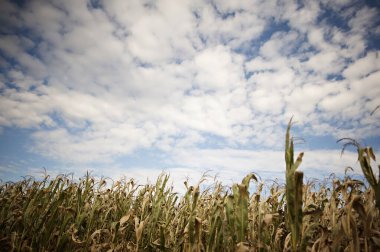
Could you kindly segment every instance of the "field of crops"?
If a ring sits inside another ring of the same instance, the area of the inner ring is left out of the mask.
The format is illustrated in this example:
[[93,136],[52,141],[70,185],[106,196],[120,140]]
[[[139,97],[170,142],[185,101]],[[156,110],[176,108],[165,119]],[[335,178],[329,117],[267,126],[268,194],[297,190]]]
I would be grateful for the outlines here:
[[[285,142],[286,184],[263,185],[254,174],[248,174],[239,185],[225,186],[218,182],[201,190],[203,181],[195,185],[190,185],[185,181],[187,192],[182,195],[176,194],[168,183],[169,177],[162,174],[153,185],[137,185],[132,179],[116,181],[100,179],[95,179],[88,174],[79,180],[74,180],[67,176],[37,180],[28,177],[21,181],[13,183],[1,183],[0,188],[0,247],[2,251],[380,251],[380,184],[373,171],[375,156],[371,148],[363,148],[353,141],[346,139],[344,147],[351,144],[357,147],[358,157],[366,181],[354,180],[347,175],[340,179],[332,177],[327,181],[304,183],[303,173],[296,170],[302,162],[302,153],[295,159],[289,123]],[[264,196],[263,187],[269,187],[269,193]],[[254,191],[248,188],[253,185]]]

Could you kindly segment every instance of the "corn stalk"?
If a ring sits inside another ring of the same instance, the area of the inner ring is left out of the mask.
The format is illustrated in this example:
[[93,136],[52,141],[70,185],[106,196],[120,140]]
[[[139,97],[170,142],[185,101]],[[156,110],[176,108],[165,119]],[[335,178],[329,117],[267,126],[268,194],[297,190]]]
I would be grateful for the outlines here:
[[352,146],[356,147],[358,154],[358,160],[360,164],[363,173],[370,186],[371,186],[375,193],[376,205],[376,206],[380,211],[380,165],[378,165],[379,173],[379,177],[377,180],[374,174],[373,169],[371,165],[371,159],[376,162],[376,157],[373,151],[372,147],[367,147],[363,148],[358,142],[353,139],[349,138],[343,138],[339,140],[337,142],[346,141],[343,145],[342,151],[342,155],[343,154],[346,147],[348,146]]
[[303,153],[302,151],[294,162],[294,145],[293,140],[290,136],[290,130],[292,122],[292,118],[288,124],[286,133],[285,150],[286,172],[286,191],[287,213],[287,225],[291,232],[291,243],[292,251],[299,251],[300,249],[299,244],[302,239],[302,198],[303,176],[303,172],[296,171],[302,161]]
[[243,179],[241,184],[234,184],[232,188],[233,194],[228,196],[226,199],[225,204],[226,213],[227,217],[227,221],[230,233],[232,234],[233,240],[235,244],[240,243],[245,241],[247,237],[248,221],[248,210],[249,194],[248,189],[250,180],[253,179],[257,181],[256,177],[253,173],[249,174]]

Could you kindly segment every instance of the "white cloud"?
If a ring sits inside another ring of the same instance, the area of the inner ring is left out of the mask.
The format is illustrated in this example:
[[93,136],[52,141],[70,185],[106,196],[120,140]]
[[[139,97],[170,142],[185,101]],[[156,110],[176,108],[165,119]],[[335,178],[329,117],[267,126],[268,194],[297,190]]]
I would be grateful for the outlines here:
[[243,79],[242,58],[237,55],[232,54],[228,48],[220,46],[217,47],[208,49],[199,53],[194,59],[195,69],[196,75],[194,80],[197,86],[198,85],[200,89],[211,90],[226,90],[233,89],[243,84]]
[[272,91],[267,90],[263,89],[259,89],[251,93],[251,103],[254,109],[257,111],[264,113],[276,114],[280,114],[282,111],[284,107],[284,102],[283,98],[281,94],[272,90]]
[[13,90],[8,90],[3,93],[2,99],[0,101],[0,106],[7,109],[2,109],[0,112],[0,118],[2,118],[2,125],[7,126],[15,126],[23,128],[34,128],[40,125],[54,126],[55,122],[47,115],[50,109],[46,106],[50,102],[50,98],[46,96],[38,96],[32,93],[26,92],[16,92]]
[[377,18],[378,12],[379,11],[375,9],[377,8],[370,8],[365,6],[356,12],[354,17],[352,18],[348,21],[348,25],[350,26],[352,32],[363,33],[369,32],[373,25],[373,20]]
[[260,54],[266,58],[272,59],[273,58],[277,58],[283,56],[287,56],[293,53],[292,51],[297,47],[300,42],[299,41],[301,38],[298,32],[294,31],[289,31],[291,32],[277,32],[273,34],[272,33],[271,39],[268,40],[260,49]]
[[320,104],[320,108],[329,112],[339,113],[340,112],[345,108],[351,104],[355,102],[355,94],[352,92],[346,91],[348,92],[343,92],[336,95],[329,96],[323,99],[323,100]]
[[251,8],[255,5],[250,3],[251,7],[247,10],[244,6],[248,3],[237,2],[235,6],[232,6],[224,1],[218,1],[221,3],[216,3],[214,6],[210,5],[199,5],[195,10],[199,17],[198,22],[198,27],[200,35],[205,41],[208,46],[215,46],[221,43],[223,44],[228,43],[232,48],[237,49],[245,43],[259,36],[264,30],[266,23],[264,19],[260,17],[260,13],[255,8]]
[[314,84],[306,84],[301,87],[294,89],[291,94],[286,97],[287,105],[287,109],[289,113],[298,113],[294,116],[299,121],[306,121],[311,119],[310,114],[315,112],[317,106],[327,95],[331,94],[335,94],[339,92],[342,85],[338,83],[316,83]]
[[0,38],[0,50],[3,51],[8,58],[13,58],[17,59],[20,66],[24,68],[29,73],[31,77],[38,78],[42,78],[46,73],[46,67],[38,58],[34,57],[24,51],[29,50],[35,46],[33,41],[29,39],[24,37],[20,37],[12,35],[5,35]]
[[284,19],[288,21],[290,26],[302,32],[307,32],[310,27],[314,25],[320,12],[320,3],[317,1],[309,1],[301,4],[301,8],[296,1],[288,1],[284,9],[282,14]]
[[36,143],[32,148],[31,151],[39,153],[51,158],[76,163],[92,163],[96,162],[107,163],[111,162],[113,158],[115,158],[123,154],[129,154],[138,147],[150,146],[151,142],[149,140],[151,133],[145,128],[140,129],[132,127],[128,125],[122,125],[115,129],[112,128],[107,131],[97,130],[96,132],[89,129],[83,133],[73,134],[64,129],[60,129],[48,131],[41,131],[37,132],[32,135]]
[[319,73],[324,73],[322,74],[327,75],[337,73],[343,68],[343,65],[338,61],[342,61],[339,57],[335,52],[327,52],[325,53],[320,53],[311,57],[306,63],[306,64],[310,69]]
[[358,79],[364,77],[370,73],[375,71],[380,70],[380,63],[379,52],[370,52],[365,56],[357,60],[350,65],[349,65],[347,69],[344,70],[343,74],[346,78],[351,80]]

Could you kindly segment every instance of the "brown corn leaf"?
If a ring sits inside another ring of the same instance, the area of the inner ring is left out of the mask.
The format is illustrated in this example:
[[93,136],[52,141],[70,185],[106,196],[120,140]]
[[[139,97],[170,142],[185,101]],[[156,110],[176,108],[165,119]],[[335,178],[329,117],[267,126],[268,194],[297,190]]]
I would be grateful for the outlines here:
[[128,214],[123,216],[120,220],[119,223],[120,221],[120,226],[121,226],[128,221],[131,215],[129,212]]
[[268,225],[272,224],[273,218],[273,214],[265,214],[263,220],[266,225]]
[[249,244],[244,242],[240,242],[237,244],[236,251],[237,252],[248,252],[250,251]]
[[138,217],[135,217],[135,227],[136,239],[138,243],[140,241],[144,226],[144,221],[142,221],[140,222]]

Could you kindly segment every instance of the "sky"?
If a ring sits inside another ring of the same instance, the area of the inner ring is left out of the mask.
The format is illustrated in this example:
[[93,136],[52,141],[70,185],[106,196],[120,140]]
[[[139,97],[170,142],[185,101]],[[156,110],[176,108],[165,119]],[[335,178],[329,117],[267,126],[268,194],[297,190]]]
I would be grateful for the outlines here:
[[352,137],[364,145],[371,145],[379,154],[380,144],[380,109],[374,110],[380,103],[380,1],[329,0],[309,1],[239,0],[180,0],[127,0],[88,1],[80,0],[50,1],[46,0],[16,1],[0,0],[0,177],[2,181],[19,180],[25,175],[42,176],[44,169],[51,175],[73,173],[77,178],[89,171],[95,176],[117,179],[124,176],[142,181],[153,181],[163,171],[170,174],[174,185],[180,191],[186,178],[196,182],[205,173],[227,184],[239,181],[248,173],[255,172],[264,181],[285,178],[284,147],[286,125],[292,116],[294,121],[292,132],[296,140],[296,152],[305,152],[301,169],[307,178],[322,178],[334,173],[338,176],[344,174],[346,166],[352,166],[355,174],[360,174],[355,148],[350,148],[341,156],[342,144],[336,142],[339,138]]

